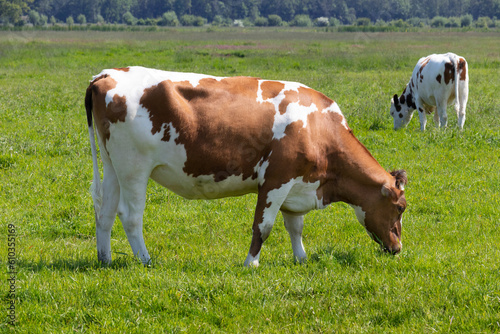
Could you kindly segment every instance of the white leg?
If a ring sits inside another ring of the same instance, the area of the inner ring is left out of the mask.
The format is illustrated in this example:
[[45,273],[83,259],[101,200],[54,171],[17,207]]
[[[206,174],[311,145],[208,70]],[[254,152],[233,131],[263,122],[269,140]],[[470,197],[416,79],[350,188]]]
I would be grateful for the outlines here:
[[106,264],[110,264],[112,259],[111,256],[111,244],[110,246],[111,230],[117,214],[117,210],[120,194],[119,184],[114,170],[111,164],[106,162],[106,159],[103,155],[104,169],[103,182],[102,187],[103,191],[102,206],[100,212],[99,217],[96,217],[96,236],[97,244],[98,260]]
[[417,99],[416,104],[417,109],[419,116],[420,123],[420,127],[421,131],[425,131],[427,121],[425,108],[423,106],[421,102],[420,104],[420,100]]
[[143,234],[143,214],[145,206],[148,177],[144,176],[142,177],[136,176],[132,178],[128,178],[126,182],[120,184],[120,200],[118,208],[118,214],[121,221],[134,255],[138,257],[144,264],[148,264],[150,261],[150,257],[145,245]]
[[420,129],[421,131],[425,131],[427,120],[425,110],[423,111],[419,111]]
[[439,120],[439,114],[436,108],[434,106],[433,108],[433,112],[434,110],[433,115],[434,115],[433,117],[435,126],[439,128],[440,121]]
[[268,237],[275,222],[276,216],[287,196],[293,186],[293,180],[288,183],[283,185],[280,188],[267,191],[261,187],[258,196],[256,208],[253,225],[253,234],[250,249],[243,266],[258,266],[262,244]]
[[439,124],[441,128],[445,128],[447,125],[448,116],[447,115],[447,107],[446,102],[444,105],[440,104],[439,104],[436,106],[438,114],[439,114],[439,120],[440,120]]
[[294,257],[295,261],[297,261],[301,263],[305,261],[307,257],[302,241],[302,234],[304,222],[304,215],[295,215],[281,211],[284,219],[284,224],[290,236]]

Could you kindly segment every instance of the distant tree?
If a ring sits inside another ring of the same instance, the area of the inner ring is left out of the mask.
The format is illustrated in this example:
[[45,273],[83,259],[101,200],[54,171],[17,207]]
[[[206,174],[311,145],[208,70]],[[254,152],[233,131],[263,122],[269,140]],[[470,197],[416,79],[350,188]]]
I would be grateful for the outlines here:
[[473,19],[472,15],[470,14],[465,15],[461,16],[460,20],[461,22],[461,27],[468,27],[472,25]]
[[49,20],[50,24],[55,25],[57,22],[56,18],[53,16],[51,16]]
[[255,26],[267,26],[269,25],[269,21],[268,18],[262,17],[257,17],[254,22]]
[[46,15],[42,14],[40,16],[39,25],[42,26],[46,26],[48,22],[48,17]]
[[163,14],[159,23],[160,25],[165,26],[178,26],[180,23],[175,12],[174,11],[170,11]]
[[175,0],[174,3],[174,9],[177,15],[181,17],[184,15],[189,14],[187,15],[191,14],[192,5],[192,1],[190,0]]
[[420,18],[416,17],[414,17],[407,20],[406,21],[408,24],[414,27],[421,27],[425,26],[425,19]]
[[282,18],[278,15],[274,14],[268,16],[268,25],[271,26],[281,26],[283,21],[282,22]]
[[487,28],[492,26],[492,21],[489,17],[485,16],[481,16],[483,17],[478,17],[478,19],[476,21],[476,27],[481,28]]
[[99,24],[103,24],[104,22],[104,16],[103,18],[101,14],[98,14],[96,18],[96,22]]
[[103,0],[102,5],[102,13],[106,22],[115,22],[113,23],[121,22],[123,16],[126,12],[130,10],[132,4],[132,0]]
[[445,27],[453,28],[455,27],[459,27],[461,26],[461,22],[459,17],[449,17],[447,22],[445,23]]
[[296,15],[292,21],[291,20],[290,25],[300,27],[308,27],[312,26],[312,22],[309,16],[304,14],[300,14],[302,15]]
[[359,26],[369,26],[371,25],[371,21],[370,19],[365,17],[361,17],[356,20],[356,25]]
[[28,14],[29,20],[34,26],[40,25],[40,15],[37,11],[33,10],[30,10]]
[[137,23],[137,19],[134,17],[130,11],[128,11],[123,15],[122,19],[125,24],[130,26],[131,25],[135,25]]
[[66,24],[71,27],[72,26],[74,25],[74,20],[72,16],[70,16],[66,18]]
[[431,27],[444,27],[447,21],[448,20],[444,17],[440,16],[436,16],[434,17],[433,17],[430,23]]
[[29,6],[34,0],[0,0],[0,20],[4,20],[11,23],[18,24],[21,20],[21,15],[29,10]]
[[340,26],[341,24],[340,20],[336,18],[330,18],[329,23],[329,25],[333,27]]
[[181,15],[180,22],[183,26],[203,26],[206,22],[206,21],[203,17],[199,16],[189,15],[190,14],[186,14],[182,16]]
[[77,17],[76,21],[81,25],[87,24],[86,23],[87,21],[85,15],[83,14],[79,14]]

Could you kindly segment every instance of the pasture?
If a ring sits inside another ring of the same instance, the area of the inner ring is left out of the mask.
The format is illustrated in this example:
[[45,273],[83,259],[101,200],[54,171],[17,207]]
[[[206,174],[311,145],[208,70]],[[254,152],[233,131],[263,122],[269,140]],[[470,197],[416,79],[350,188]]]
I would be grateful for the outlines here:
[[[2,312],[0,330],[27,333],[83,332],[88,333],[250,333],[500,333],[500,33],[472,32],[392,33],[332,33],[301,30],[225,30],[216,31],[194,30],[170,30],[158,32],[0,32],[0,243]],[[336,100],[354,133],[386,170],[404,168],[410,181],[406,188],[408,207],[403,220],[403,251],[395,257],[382,252],[357,221],[353,210],[342,202],[306,215],[303,241],[310,260],[304,264],[295,266],[289,239],[280,214],[270,236],[263,246],[259,268],[242,267],[250,242],[256,195],[210,201],[187,201],[150,181],[144,220],[144,236],[154,263],[145,268],[134,258],[118,218],[112,232],[113,265],[106,267],[97,262],[93,206],[89,190],[92,178],[92,166],[84,106],[84,93],[92,76],[105,68],[135,65],[224,76],[243,75],[302,82]],[[456,130],[457,117],[450,107],[448,129],[436,130],[430,115],[426,132],[420,132],[416,114],[406,130],[393,131],[389,108],[391,96],[402,92],[419,57],[450,51],[465,57],[469,63],[470,92],[464,131]],[[10,275],[8,239],[15,235],[14,273]],[[14,300],[16,327],[9,325],[9,306]],[[8,283],[13,275],[16,283],[13,296]]]

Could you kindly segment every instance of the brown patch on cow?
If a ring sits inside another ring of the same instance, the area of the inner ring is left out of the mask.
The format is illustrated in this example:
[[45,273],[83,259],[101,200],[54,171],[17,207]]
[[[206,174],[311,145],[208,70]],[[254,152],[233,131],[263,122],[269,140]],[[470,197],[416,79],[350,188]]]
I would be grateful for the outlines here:
[[298,90],[299,91],[291,90],[285,92],[285,98],[281,102],[279,106],[279,110],[280,114],[286,113],[288,106],[292,103],[298,103],[300,106],[309,107],[313,104],[321,111],[331,106],[333,101],[322,94],[312,89],[305,87],[299,87]]
[[97,129],[105,142],[110,139],[110,130],[109,132],[110,123],[124,122],[127,114],[126,99],[127,98],[116,95],[114,95],[112,100],[107,106],[105,101],[108,91],[116,87],[117,82],[106,74],[99,77],[92,81],[89,87],[92,91],[93,95],[93,112]]
[[285,97],[281,102],[279,106],[279,111],[281,115],[285,114],[288,106],[291,103],[295,103],[299,101],[299,93],[296,91],[289,90],[284,93],[285,95]]
[[445,62],[444,75],[444,80],[446,85],[448,85],[450,82],[455,80],[455,67],[453,63],[451,62],[447,62],[446,64]]
[[431,58],[430,56],[429,56],[425,58],[422,63],[421,63],[419,72],[421,73],[424,67],[427,65]]
[[303,106],[309,107],[313,104],[316,106],[318,111],[321,111],[325,109],[330,107],[334,102],[323,94],[310,88],[305,87],[301,87],[297,90],[299,90],[299,104]]
[[462,58],[459,58],[458,66],[458,70],[460,74],[460,79],[461,81],[465,81],[467,77],[467,71],[466,64],[467,64],[465,59],[461,57]]
[[122,68],[113,68],[113,69],[118,71],[129,72],[130,68],[128,67],[124,67]]
[[273,99],[274,98],[278,96],[280,92],[284,89],[285,85],[283,83],[275,81],[265,81],[261,84],[262,96],[263,100]]
[[437,82],[440,83],[441,83],[442,77],[441,73],[440,75],[439,73],[436,78]]
[[[188,156],[183,171],[192,176],[212,175],[217,183],[231,176],[242,176],[243,180],[257,177],[253,168],[269,153],[275,112],[273,103],[257,103],[258,80],[254,78],[234,77],[218,81],[212,78],[202,79],[197,87],[192,87],[188,82],[176,82],[166,81],[145,90],[140,102],[149,112],[153,134],[160,132],[169,123],[180,134],[175,143],[184,145]],[[225,138],[231,138],[230,142]]]

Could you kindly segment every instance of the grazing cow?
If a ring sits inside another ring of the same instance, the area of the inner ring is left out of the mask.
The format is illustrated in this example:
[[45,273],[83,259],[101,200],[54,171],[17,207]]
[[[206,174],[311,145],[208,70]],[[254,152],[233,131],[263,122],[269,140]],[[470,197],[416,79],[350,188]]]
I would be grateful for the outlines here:
[[452,53],[446,54],[435,54],[424,57],[419,60],[413,71],[412,77],[400,97],[395,94],[391,100],[390,114],[394,119],[394,129],[396,130],[407,125],[410,121],[414,111],[418,109],[421,128],[424,132],[426,125],[426,113],[431,113],[438,109],[434,116],[434,120],[437,126],[446,127],[447,123],[447,105],[452,103],[455,99],[455,108],[458,118],[458,127],[462,130],[465,120],[466,106],[468,98],[468,66],[465,58]]
[[[152,179],[161,185],[188,199],[211,199],[257,193],[252,242],[244,265],[257,267],[262,245],[270,233],[278,211],[282,212],[286,228],[290,236],[295,260],[303,261],[306,257],[302,242],[303,215],[311,210],[324,208],[333,202],[344,201],[354,207],[356,215],[371,237],[387,251],[394,254],[401,250],[401,222],[406,203],[403,188],[407,181],[405,171],[386,172],[354,136],[336,103],[319,92],[298,83],[243,77],[222,78],[197,74],[168,72],[138,67],[108,69],[95,76],[87,90],[85,99],[94,170],[92,195],[95,209],[98,259],[105,263],[111,263],[110,234],[116,213],[121,220],[133,252],[145,264],[151,260],[144,242],[142,229],[148,179]],[[96,127],[104,173],[102,185],[99,173],[93,123]]]

